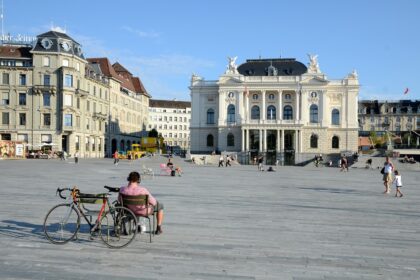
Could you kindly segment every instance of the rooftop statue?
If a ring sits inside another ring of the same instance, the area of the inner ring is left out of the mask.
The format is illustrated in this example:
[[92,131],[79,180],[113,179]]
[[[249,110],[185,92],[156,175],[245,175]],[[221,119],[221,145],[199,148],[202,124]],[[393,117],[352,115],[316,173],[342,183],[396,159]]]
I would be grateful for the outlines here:
[[321,71],[319,67],[318,60],[318,55],[308,54],[309,59],[310,61],[308,69],[308,73],[320,73]]
[[227,69],[225,73],[226,74],[238,74],[236,62],[237,58],[237,56],[233,57],[228,57],[228,62]]

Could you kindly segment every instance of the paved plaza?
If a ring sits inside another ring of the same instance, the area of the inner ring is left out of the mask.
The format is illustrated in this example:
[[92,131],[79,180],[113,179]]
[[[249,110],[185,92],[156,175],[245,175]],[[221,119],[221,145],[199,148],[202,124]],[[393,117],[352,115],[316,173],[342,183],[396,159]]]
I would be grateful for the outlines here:
[[44,237],[42,225],[46,213],[54,205],[63,201],[54,195],[56,188],[76,185],[84,192],[103,192],[103,185],[122,186],[130,170],[139,170],[143,164],[153,168],[158,175],[158,164],[167,160],[163,156],[132,162],[122,161],[115,167],[111,159],[83,160],[78,164],[56,160],[0,160],[1,187],[0,198],[0,279],[239,279],[289,279],[304,280],[329,279],[420,279],[420,172],[412,170],[402,171],[404,198],[383,194],[380,170],[352,169],[346,174],[336,168],[294,167],[278,167],[276,172],[258,172],[256,166],[234,166],[230,168],[210,166],[195,166],[176,157],[175,164],[183,167],[185,174],[181,177],[157,176],[153,179],[145,178],[142,183],[165,205],[164,233],[149,243],[146,235],[139,235],[134,242],[124,249],[116,250],[107,248],[98,237],[92,241],[85,230],[78,239],[61,246],[49,243]]

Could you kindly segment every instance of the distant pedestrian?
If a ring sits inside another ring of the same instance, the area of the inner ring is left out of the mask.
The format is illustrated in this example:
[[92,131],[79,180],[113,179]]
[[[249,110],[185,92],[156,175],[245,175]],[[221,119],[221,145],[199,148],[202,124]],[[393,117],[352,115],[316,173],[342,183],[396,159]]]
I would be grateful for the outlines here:
[[231,162],[230,164],[231,160],[231,157],[228,155],[226,158],[226,162],[225,166],[228,167],[226,166],[231,166]]
[[256,165],[257,163],[257,158],[258,157],[254,156],[253,161],[253,165]]
[[400,198],[401,197],[403,196],[403,195],[401,191],[400,190],[401,186],[402,188],[402,182],[401,175],[398,170],[395,170],[394,172],[395,176],[394,181],[396,189],[396,192],[395,197],[398,197],[398,193]]
[[79,154],[77,150],[74,155],[74,158],[75,164],[78,164],[79,160],[78,157],[79,159]]
[[394,165],[393,164],[390,160],[389,157],[386,157],[386,161],[384,162],[384,166],[381,172],[381,174],[383,170],[383,180],[385,188],[385,189],[384,193],[389,194],[391,189],[390,186],[390,185],[392,181],[392,173],[394,169]]
[[258,170],[260,171],[264,171],[263,164],[263,156],[260,156],[258,159]]
[[117,166],[119,162],[119,154],[117,150],[116,150],[113,155],[114,161],[114,165],[116,165]]
[[348,171],[348,163],[347,158],[343,156],[341,159],[341,170],[339,171]]
[[60,160],[66,160],[65,156],[65,152],[63,149],[60,156]]
[[224,160],[223,155],[220,155],[219,159],[219,163],[218,167],[223,167],[223,164]]

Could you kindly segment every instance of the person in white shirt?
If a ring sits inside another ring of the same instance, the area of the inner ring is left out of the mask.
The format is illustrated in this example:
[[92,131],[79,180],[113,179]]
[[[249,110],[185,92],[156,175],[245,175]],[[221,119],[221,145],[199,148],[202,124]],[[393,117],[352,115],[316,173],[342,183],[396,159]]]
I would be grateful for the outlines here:
[[398,197],[398,193],[400,198],[401,197],[403,196],[403,195],[401,191],[400,190],[401,186],[402,188],[402,181],[401,176],[398,170],[395,170],[394,175],[395,173],[395,177],[393,182],[395,183],[396,188],[396,192],[395,197]]
[[383,178],[385,189],[384,193],[388,194],[389,192],[390,194],[390,187],[392,180],[392,173],[394,170],[394,166],[392,162],[390,161],[389,157],[386,157],[386,160],[384,164],[384,171]]

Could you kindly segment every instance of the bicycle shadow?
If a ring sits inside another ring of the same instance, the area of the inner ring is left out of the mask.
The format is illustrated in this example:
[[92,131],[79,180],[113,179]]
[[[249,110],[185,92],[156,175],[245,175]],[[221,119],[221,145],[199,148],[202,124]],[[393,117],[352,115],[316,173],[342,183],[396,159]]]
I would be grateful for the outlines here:
[[0,235],[7,236],[13,238],[20,239],[24,239],[37,240],[44,239],[43,225],[35,224],[27,222],[18,221],[12,220],[4,220],[0,222]]
[[[42,224],[35,224],[27,222],[18,221],[12,220],[2,220],[0,223],[0,236],[2,236],[28,241],[35,241],[49,244],[50,242],[45,238],[44,228]],[[90,231],[90,226],[81,224],[77,236],[78,237],[71,241],[75,243],[89,243],[93,245],[92,242],[96,237],[91,238]]]

